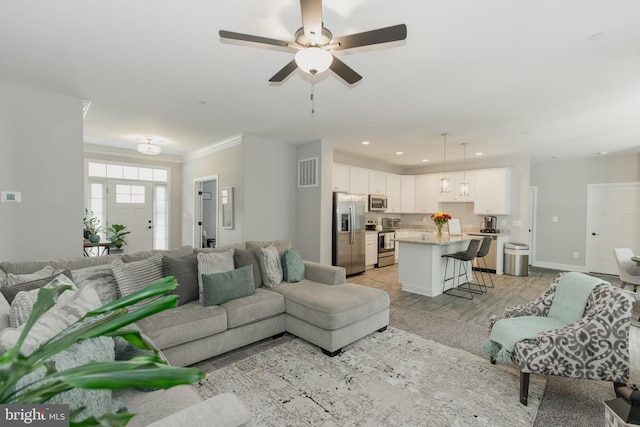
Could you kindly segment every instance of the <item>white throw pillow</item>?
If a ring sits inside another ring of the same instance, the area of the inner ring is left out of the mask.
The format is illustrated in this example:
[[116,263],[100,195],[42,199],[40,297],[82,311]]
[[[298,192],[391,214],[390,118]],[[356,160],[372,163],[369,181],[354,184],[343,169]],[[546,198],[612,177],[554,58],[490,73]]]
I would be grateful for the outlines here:
[[283,279],[283,274],[280,255],[278,250],[273,244],[263,248],[259,248],[258,257],[262,275],[263,285],[269,287],[273,287],[281,283]]
[[198,265],[199,302],[203,303],[203,289],[202,274],[208,274],[219,273],[231,271],[235,269],[234,260],[234,248],[224,252],[202,253],[197,253]]
[[[38,293],[40,289],[35,289],[28,291],[22,291],[18,293],[11,303],[9,315],[9,323],[11,328],[16,328],[26,322],[31,314],[33,306],[36,302]],[[56,306],[64,305],[71,297],[77,288],[73,282],[68,277],[63,274],[61,274],[44,286],[49,288],[61,284],[70,285],[73,291],[69,290],[64,292],[58,296]]]
[[[99,297],[93,286],[88,286],[80,290],[72,292],[72,296],[62,305],[53,307],[40,317],[28,334],[21,348],[21,354],[28,356],[42,344],[50,339],[84,316],[87,312],[97,309],[102,305]],[[5,352],[16,344],[21,333],[25,325],[24,324],[17,328],[7,328],[0,332],[0,354]]]

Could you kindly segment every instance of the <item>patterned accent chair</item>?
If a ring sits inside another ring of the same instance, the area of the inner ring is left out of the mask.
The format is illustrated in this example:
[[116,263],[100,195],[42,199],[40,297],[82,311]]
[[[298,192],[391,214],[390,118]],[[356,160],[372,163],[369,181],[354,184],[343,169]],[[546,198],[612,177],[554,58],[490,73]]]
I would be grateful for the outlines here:
[[[595,286],[588,299],[583,317],[578,321],[563,328],[540,333],[533,339],[527,339],[517,342],[511,355],[511,360],[520,371],[520,403],[527,405],[530,373],[610,381],[614,382],[614,387],[629,380],[629,333],[633,304],[635,297],[633,293],[615,287],[604,281]],[[550,309],[558,282],[565,273],[559,273],[550,286],[540,297],[529,303],[508,308],[502,316],[491,316],[489,331],[499,319],[523,316],[546,316]],[[496,364],[492,357],[491,363]]]

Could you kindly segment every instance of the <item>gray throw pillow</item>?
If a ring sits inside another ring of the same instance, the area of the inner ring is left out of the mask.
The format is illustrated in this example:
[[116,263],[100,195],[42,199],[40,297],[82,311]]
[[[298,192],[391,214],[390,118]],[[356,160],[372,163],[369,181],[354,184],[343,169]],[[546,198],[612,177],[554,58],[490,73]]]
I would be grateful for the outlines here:
[[202,275],[203,285],[203,299],[202,304],[205,306],[219,305],[232,300],[254,294],[255,290],[252,271],[252,266],[249,265],[232,271]]
[[26,323],[31,314],[33,306],[35,303],[41,287],[55,287],[61,284],[71,286],[73,290],[68,290],[59,295],[56,302],[56,306],[64,305],[69,298],[73,295],[73,291],[77,290],[76,286],[68,276],[61,274],[52,278],[46,283],[38,288],[22,291],[17,294],[11,303],[9,315],[9,327],[16,328],[25,323]]
[[118,285],[113,273],[112,267],[109,263],[108,264],[100,265],[82,268],[70,271],[74,282],[80,288],[87,286],[92,285],[98,293],[103,304],[106,304],[118,299]]
[[234,262],[235,268],[240,268],[248,265],[252,265],[255,289],[256,288],[260,287],[262,284],[262,277],[259,263],[256,254],[256,250],[244,249],[236,249],[234,255]]
[[43,278],[52,277],[55,273],[55,269],[50,266],[46,266],[42,268],[42,269],[30,274],[22,274],[22,275],[10,273],[6,275],[6,286],[12,286],[31,281]]
[[201,252],[197,254],[198,264],[199,292],[199,299],[202,304],[203,302],[203,294],[202,275],[231,271],[235,269],[234,262],[234,248],[223,252],[213,253],[203,253]]
[[176,258],[169,256],[163,256],[162,261],[165,277],[172,276],[176,278],[178,285],[176,289],[169,293],[178,295],[178,306],[185,304],[191,301],[198,300],[199,296],[198,275],[198,263],[197,254],[192,254],[188,256],[180,258]]
[[[121,296],[126,296],[144,288],[149,285],[163,278],[162,257],[160,253],[144,260],[126,263],[121,260],[116,260],[111,263],[113,273],[117,281],[119,292]],[[147,300],[143,303],[151,302],[153,300]],[[145,304],[139,304],[135,306],[144,305]]]
[[273,245],[270,245],[265,248],[259,248],[258,259],[260,265],[263,283],[266,287],[274,287],[282,282],[283,276],[280,256],[277,248]]
[[[5,298],[10,305],[18,293],[22,291],[29,291],[43,287],[49,283],[59,275],[57,274],[51,276],[17,284],[12,286],[7,285],[0,288],[0,292]],[[65,270],[59,273],[65,275],[68,279],[73,279],[72,274],[69,270]]]
[[297,249],[292,248],[287,250],[283,255],[282,259],[282,263],[283,277],[286,282],[299,282],[303,280],[305,276],[305,269],[304,264],[302,258]]

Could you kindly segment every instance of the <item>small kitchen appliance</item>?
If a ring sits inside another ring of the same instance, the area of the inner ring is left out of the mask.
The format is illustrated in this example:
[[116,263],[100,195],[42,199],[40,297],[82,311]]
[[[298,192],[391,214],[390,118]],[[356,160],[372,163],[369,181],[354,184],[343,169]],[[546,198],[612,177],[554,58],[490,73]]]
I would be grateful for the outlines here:
[[480,232],[485,233],[499,233],[499,230],[497,228],[497,217],[493,216],[485,216],[484,219],[484,228],[480,230]]

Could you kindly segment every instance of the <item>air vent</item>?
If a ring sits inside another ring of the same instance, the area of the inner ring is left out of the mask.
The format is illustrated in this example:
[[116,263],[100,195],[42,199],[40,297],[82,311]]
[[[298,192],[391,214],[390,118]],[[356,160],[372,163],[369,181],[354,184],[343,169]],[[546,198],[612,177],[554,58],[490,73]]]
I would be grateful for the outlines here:
[[303,159],[298,160],[298,188],[311,187],[318,187],[318,157]]

